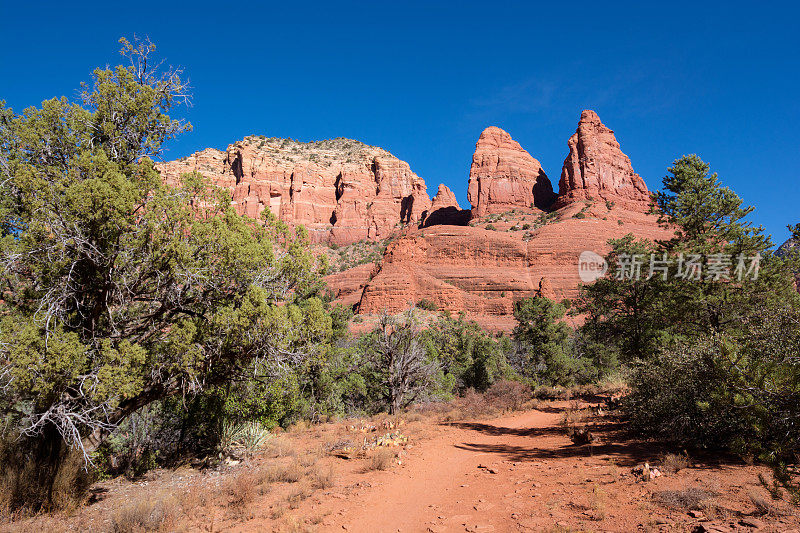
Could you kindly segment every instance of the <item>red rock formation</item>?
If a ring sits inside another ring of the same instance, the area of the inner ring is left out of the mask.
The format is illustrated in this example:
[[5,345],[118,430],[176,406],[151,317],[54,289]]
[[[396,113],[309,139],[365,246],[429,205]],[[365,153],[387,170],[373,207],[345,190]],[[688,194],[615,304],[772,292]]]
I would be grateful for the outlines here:
[[439,209],[454,207],[459,210],[460,207],[454,193],[444,184],[440,184],[436,194],[432,201],[430,209],[431,213],[432,213]]
[[424,226],[443,225],[466,225],[472,216],[470,211],[461,209],[453,192],[444,184],[440,184],[438,191],[432,202],[429,213],[423,222]]
[[[508,331],[514,327],[513,301],[538,294],[558,300],[576,297],[580,286],[579,259],[581,252],[589,250],[603,255],[609,251],[608,240],[631,233],[641,238],[667,238],[672,234],[658,225],[656,216],[649,214],[649,197],[643,181],[632,169],[629,160],[620,150],[612,131],[602,125],[594,112],[584,111],[576,134],[570,140],[570,155],[565,163],[561,187],[563,195],[555,205],[557,212],[547,215],[523,209],[488,224],[473,220],[468,227],[436,226],[410,231],[389,246],[381,264],[364,288],[358,307],[360,313],[371,314],[386,310],[397,312],[422,299],[429,300],[442,309],[466,313],[485,327]],[[470,179],[470,199],[475,215],[534,205],[535,189],[520,186],[532,183],[531,176],[539,176],[540,165],[498,128],[489,128],[482,135],[477,147]],[[583,202],[590,198],[611,200],[615,203]]]
[[569,154],[564,163],[559,183],[559,195],[554,208],[560,208],[576,201],[595,199],[601,199],[636,210],[646,210],[650,200],[649,192],[642,178],[633,171],[630,160],[621,150],[612,130],[603,125],[596,113],[590,110],[584,110],[581,116],[577,130],[568,140]]
[[410,170],[410,166],[383,149],[346,139],[302,143],[285,139],[249,137],[229,146],[226,152],[208,149],[183,159],[158,165],[167,183],[177,183],[182,172],[197,171],[211,179],[214,184],[228,189],[238,212],[256,218],[265,209],[269,209],[285,223],[306,225],[313,242],[351,243],[363,239],[380,239],[386,237],[402,224],[418,223],[431,207],[424,181]]
[[471,166],[468,189],[468,199],[472,206],[473,216],[481,217],[487,214],[507,211],[516,208],[528,208],[547,209],[555,199],[551,183],[537,160],[531,156],[505,131],[496,127],[489,127],[483,131],[477,143]]
[[603,205],[602,211],[590,212],[582,219],[572,217],[573,209],[565,208],[558,219],[535,230],[526,237],[524,231],[503,231],[502,223],[494,222],[500,231],[493,231],[478,227],[437,226],[414,230],[390,244],[378,270],[364,288],[358,308],[358,313],[375,314],[383,311],[398,312],[423,299],[433,302],[441,309],[465,313],[487,328],[509,331],[514,327],[513,304],[515,300],[540,294],[556,300],[576,297],[581,283],[578,263],[581,252],[589,250],[602,254],[609,252],[608,240],[632,233],[641,238],[665,238],[670,234],[658,226],[654,216],[617,209],[610,212]]

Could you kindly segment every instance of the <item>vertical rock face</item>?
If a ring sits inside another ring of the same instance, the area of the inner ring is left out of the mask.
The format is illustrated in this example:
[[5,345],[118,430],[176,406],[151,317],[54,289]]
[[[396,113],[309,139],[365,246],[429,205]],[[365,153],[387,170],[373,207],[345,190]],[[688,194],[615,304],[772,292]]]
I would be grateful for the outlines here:
[[308,143],[276,138],[250,137],[229,146],[225,152],[209,149],[180,160],[161,164],[159,168],[167,183],[177,184],[183,172],[197,171],[207,177],[215,184],[231,191],[231,199],[239,213],[255,218],[266,208],[288,224],[303,224],[308,228],[312,241],[346,244],[360,240],[385,238],[400,225],[418,223],[428,214],[430,203],[424,180],[412,172],[409,165],[385,150],[348,139],[337,139]]
[[497,127],[489,127],[483,131],[477,143],[471,166],[468,189],[468,199],[472,206],[472,212],[477,218],[487,214],[507,211],[514,208],[535,208],[543,210],[549,208],[555,199],[551,183],[538,161],[529,154],[505,131]]
[[621,204],[627,208],[639,210],[646,209],[650,201],[649,192],[642,178],[633,171],[630,160],[621,150],[612,130],[603,125],[596,113],[590,110],[584,110],[581,116],[577,130],[568,140],[569,154],[564,163],[559,183],[559,197],[554,207],[559,208],[576,201],[599,198]]
[[440,184],[437,193],[432,202],[429,213],[422,224],[427,227],[437,225],[466,225],[472,216],[470,211],[461,209],[453,192],[446,185]]

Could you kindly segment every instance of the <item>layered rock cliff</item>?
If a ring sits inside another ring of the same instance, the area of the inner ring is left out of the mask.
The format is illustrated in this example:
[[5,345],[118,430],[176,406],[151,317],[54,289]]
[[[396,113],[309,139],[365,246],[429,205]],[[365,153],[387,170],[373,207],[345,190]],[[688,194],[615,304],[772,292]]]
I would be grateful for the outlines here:
[[252,136],[231,145],[224,151],[207,149],[180,160],[161,164],[159,168],[168,183],[178,183],[181,173],[196,171],[207,177],[216,185],[230,190],[232,201],[238,212],[256,218],[266,208],[286,223],[306,225],[313,241],[345,244],[364,239],[383,239],[405,224],[418,224],[428,214],[430,203],[424,180],[411,171],[410,166],[385,150],[344,138],[307,143],[283,139]]
[[[342,260],[355,266],[341,268],[326,280],[339,301],[365,314],[402,310],[424,299],[452,312],[464,312],[488,328],[509,330],[514,326],[513,303],[520,298],[540,294],[558,299],[575,297],[580,285],[578,258],[583,251],[608,252],[608,240],[630,233],[643,238],[667,238],[671,233],[659,226],[651,213],[648,189],[613,135],[593,111],[583,111],[575,134],[570,137],[557,195],[540,163],[499,127],[486,128],[477,141],[469,176],[468,197],[472,209],[461,209],[452,191],[442,184],[431,202],[424,181],[403,162],[385,150],[347,139],[302,143],[285,139],[250,137],[229,146],[226,151],[209,149],[159,166],[167,182],[177,183],[181,173],[197,171],[228,191],[238,212],[255,218],[267,208],[288,224],[304,224],[315,243],[348,244],[371,238],[382,251],[361,261]],[[361,243],[334,251],[340,255]]]
[[558,209],[573,202],[590,199],[600,199],[621,204],[628,208],[636,210],[646,209],[650,201],[649,192],[642,178],[634,172],[629,158],[621,150],[613,131],[605,126],[594,111],[586,110],[582,112],[577,130],[568,141],[569,153],[564,162],[559,183],[559,195],[554,208]]
[[556,198],[553,188],[540,163],[527,152],[503,130],[497,127],[489,127],[484,130],[477,141],[470,171],[468,190],[468,199],[472,206],[473,216],[481,217],[491,213],[498,213],[521,207],[547,210]]
[[556,202],[540,164],[499,128],[486,129],[478,142],[470,176],[470,199],[473,217],[468,226],[443,225],[408,231],[388,247],[383,260],[363,287],[357,309],[361,313],[397,312],[423,299],[454,312],[463,312],[490,329],[510,330],[514,326],[513,303],[520,298],[541,294],[557,299],[576,297],[580,286],[579,255],[587,250],[604,255],[609,249],[608,240],[632,233],[640,238],[667,238],[671,233],[658,225],[657,218],[649,213],[649,193],[642,179],[633,171],[629,159],[621,151],[612,131],[604,126],[594,112],[584,110],[576,133],[570,138],[568,155],[563,167],[559,195]]

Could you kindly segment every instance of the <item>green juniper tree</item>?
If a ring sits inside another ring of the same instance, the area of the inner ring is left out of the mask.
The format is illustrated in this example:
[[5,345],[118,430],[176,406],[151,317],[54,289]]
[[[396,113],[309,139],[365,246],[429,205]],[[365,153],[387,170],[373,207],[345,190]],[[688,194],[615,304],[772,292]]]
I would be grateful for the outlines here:
[[523,359],[516,364],[516,370],[540,384],[557,385],[570,385],[589,381],[596,377],[596,373],[590,361],[581,354],[570,349],[571,328],[563,321],[567,308],[541,295],[520,300],[514,305],[514,315],[518,323],[513,332],[513,337],[519,347]]
[[331,318],[315,295],[323,265],[309,253],[304,231],[293,233],[271,217],[255,222],[233,212],[228,194],[210,189],[198,175],[187,175],[178,187],[166,187],[151,158],[159,156],[163,143],[188,129],[189,125],[166,114],[189,96],[180,70],[154,70],[151,43],[131,44],[122,39],[122,52],[130,64],[94,71],[92,86],[84,86],[79,103],[62,98],[49,100],[20,114],[0,105],[0,254],[3,297],[0,307],[0,407],[5,437],[24,444],[2,459],[4,468],[15,466],[33,476],[36,491],[14,504],[53,505],[54,485],[71,450],[77,450],[87,460],[118,423],[143,406],[171,395],[191,395],[245,373],[269,380],[294,368],[325,348],[331,334]]
[[[635,241],[632,236],[613,241],[608,276],[584,287],[577,308],[588,316],[582,332],[616,349],[631,366],[630,380],[631,392],[623,402],[632,430],[693,446],[723,448],[768,462],[775,467],[776,479],[800,495],[784,464],[798,454],[800,438],[800,370],[800,315],[793,273],[798,271],[796,254],[790,252],[779,258],[770,251],[771,243],[761,227],[755,227],[745,218],[752,212],[732,190],[722,186],[707,164],[692,154],[676,161],[665,178],[663,190],[655,195],[662,224],[675,232],[672,238],[653,243]],[[640,254],[647,265],[651,257],[672,259],[666,270],[651,277],[643,274],[637,279],[620,275],[626,264],[617,259]],[[696,256],[697,272],[687,276],[685,258]],[[754,261],[759,270],[749,270]]]

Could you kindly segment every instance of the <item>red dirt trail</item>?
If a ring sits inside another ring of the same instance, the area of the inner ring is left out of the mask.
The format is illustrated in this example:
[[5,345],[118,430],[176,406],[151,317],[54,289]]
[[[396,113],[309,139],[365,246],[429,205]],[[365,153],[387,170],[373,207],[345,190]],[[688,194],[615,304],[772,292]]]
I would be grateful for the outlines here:
[[[321,531],[388,532],[405,531],[620,531],[691,531],[700,524],[712,531],[754,531],[751,526],[740,524],[756,511],[746,494],[761,490],[756,474],[764,469],[744,465],[702,464],[644,483],[631,474],[631,467],[645,460],[655,461],[656,451],[639,442],[614,442],[614,428],[597,426],[594,430],[601,440],[592,445],[575,446],[559,426],[564,405],[551,404],[547,407],[489,421],[447,424],[434,436],[411,449],[391,471],[362,474],[360,482],[349,485],[341,483],[301,513],[322,513],[325,517],[317,527]],[[654,502],[653,492],[691,488],[700,488],[716,495],[712,504],[694,517],[685,509],[670,510]],[[799,526],[797,516],[755,519],[760,531],[789,531]]]

